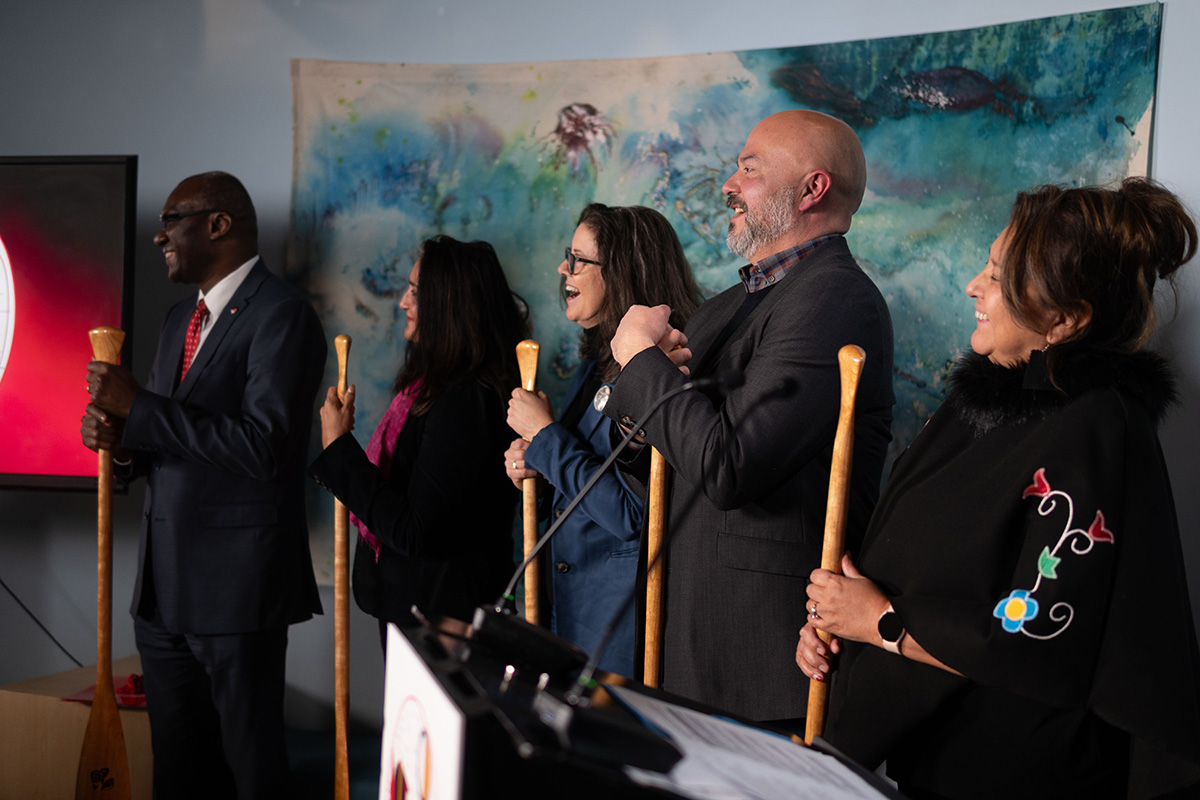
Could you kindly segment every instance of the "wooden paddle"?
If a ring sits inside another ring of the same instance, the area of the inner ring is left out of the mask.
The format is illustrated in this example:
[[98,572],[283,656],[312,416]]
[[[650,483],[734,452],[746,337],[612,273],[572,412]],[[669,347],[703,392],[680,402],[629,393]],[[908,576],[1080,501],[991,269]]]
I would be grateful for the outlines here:
[[663,545],[665,523],[666,487],[669,468],[664,456],[656,448],[652,448],[651,458],[649,497],[647,512],[647,578],[644,639],[643,681],[646,686],[659,688],[661,679],[662,633],[662,612],[665,566],[661,552]]
[[[844,533],[847,509],[846,502],[851,474],[854,434],[854,416],[857,390],[865,355],[864,351],[856,345],[846,345],[840,349],[838,355],[841,383],[841,402],[833,449],[824,534],[821,568],[841,575],[841,560],[844,549]],[[827,682],[810,679],[806,721],[805,742],[810,745],[815,737],[822,734],[826,717],[828,687]],[[823,631],[817,631],[820,637],[828,646],[831,636]]]
[[[528,558],[538,540],[537,485],[537,478],[527,478],[523,481],[522,492],[522,505],[524,529],[523,544],[524,558]],[[524,340],[516,345],[516,352],[523,389],[535,393],[538,354],[540,349],[538,342],[531,340]],[[527,621],[535,625],[539,624],[540,578],[538,567],[538,559],[534,559],[525,569],[525,616]]]
[[[335,534],[334,552],[335,694],[335,800],[349,800],[348,749],[347,732],[349,700],[349,520],[348,510],[343,503],[335,498],[334,530]],[[352,342],[351,337],[341,334],[334,339],[338,363],[338,378],[337,391],[339,400],[344,402],[348,384],[347,372],[349,352]]]
[[[647,574],[643,664],[643,681],[646,686],[659,688],[661,680],[662,633],[662,610],[664,589],[665,559],[662,550],[664,542],[666,499],[666,484],[670,466],[657,448],[652,448],[647,516]],[[677,344],[672,350],[680,350],[685,345]]]
[[[97,669],[95,691],[79,759],[75,796],[77,800],[127,800],[131,797],[130,775],[123,732],[113,685],[112,668],[112,508],[113,464],[111,454],[106,448],[98,452],[98,579],[97,602]],[[88,332],[95,360],[113,364],[117,363],[125,335],[123,331],[109,327],[99,327]]]

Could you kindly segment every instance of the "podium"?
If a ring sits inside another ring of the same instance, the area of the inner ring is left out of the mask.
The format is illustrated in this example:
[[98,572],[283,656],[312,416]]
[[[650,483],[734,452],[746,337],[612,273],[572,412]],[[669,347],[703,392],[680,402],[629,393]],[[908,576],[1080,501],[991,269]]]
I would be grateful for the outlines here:
[[[633,692],[681,717],[688,714],[761,737],[767,734],[680,698],[639,685],[610,691],[600,687],[581,705],[568,702],[576,674],[551,674],[530,666],[519,654],[473,641],[465,623],[403,629],[389,626],[379,799],[471,800],[520,793],[527,797],[620,798],[671,798],[689,795],[670,781],[686,757],[685,734],[671,738],[647,726],[630,708],[643,705],[619,700],[623,692]],[[796,750],[790,754],[822,760],[818,771],[833,777],[825,798],[901,798],[888,783],[835,755],[818,754],[773,735],[774,746]],[[731,741],[726,753],[736,766],[748,745]],[[746,760],[746,770],[755,770],[755,762]]]

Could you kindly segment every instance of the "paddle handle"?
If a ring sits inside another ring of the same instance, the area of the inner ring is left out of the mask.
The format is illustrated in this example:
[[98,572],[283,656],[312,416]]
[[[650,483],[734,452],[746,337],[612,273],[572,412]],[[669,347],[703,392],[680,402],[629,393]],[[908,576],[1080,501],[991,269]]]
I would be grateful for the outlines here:
[[[102,687],[112,688],[112,581],[113,525],[112,512],[113,466],[111,454],[107,449],[101,449],[98,455],[98,528],[97,645],[97,692],[103,691]],[[112,364],[117,364],[126,333],[117,328],[102,326],[89,331],[94,360]]]
[[[857,391],[865,356],[864,350],[855,345],[846,345],[839,350],[838,357],[841,385],[841,401],[832,457],[821,563],[822,568],[840,575],[847,510],[847,498],[852,466],[854,435],[854,416]],[[811,744],[814,737],[822,734],[824,728],[828,696],[828,683],[810,678],[806,723],[805,742]],[[831,637],[825,631],[817,631],[820,637],[827,645]]]
[[[537,488],[537,478],[526,478],[522,483],[523,549],[524,558],[528,559],[538,539]],[[522,386],[526,391],[535,392],[538,361],[540,346],[535,340],[523,340],[516,345],[516,352]],[[527,621],[535,625],[539,624],[540,586],[540,575],[538,567],[538,559],[533,559],[525,569],[525,616]]]
[[664,546],[667,477],[670,469],[665,458],[657,448],[652,448],[651,455],[650,480],[647,513],[647,574],[643,681],[646,686],[658,689],[661,679],[662,641],[662,617],[665,571],[665,563],[661,552]]
[[[347,507],[339,500],[335,499],[334,529],[335,533],[334,552],[335,693],[335,800],[349,800],[348,749],[347,735],[349,700],[349,517]],[[344,334],[335,337],[335,347],[338,363],[337,395],[340,401],[344,401],[348,385],[348,361],[352,338]]]

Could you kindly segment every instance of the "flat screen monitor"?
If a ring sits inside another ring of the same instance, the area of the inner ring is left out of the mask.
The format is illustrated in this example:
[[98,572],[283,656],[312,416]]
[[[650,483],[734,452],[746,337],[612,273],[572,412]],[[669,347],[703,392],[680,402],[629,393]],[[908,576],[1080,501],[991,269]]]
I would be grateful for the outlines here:
[[69,157],[0,157],[0,488],[88,489],[96,487],[97,457],[80,442],[80,420],[87,402],[86,365],[93,355],[87,331],[102,325],[120,327],[127,333],[121,362],[130,363],[137,166],[137,156],[73,156]]

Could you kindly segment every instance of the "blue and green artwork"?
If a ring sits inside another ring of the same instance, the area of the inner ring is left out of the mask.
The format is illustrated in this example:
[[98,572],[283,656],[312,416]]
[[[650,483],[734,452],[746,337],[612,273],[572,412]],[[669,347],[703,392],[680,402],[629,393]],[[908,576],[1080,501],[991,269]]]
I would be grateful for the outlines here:
[[655,207],[672,222],[701,285],[714,292],[734,284],[741,261],[724,246],[729,213],[720,191],[753,124],[779,109],[808,108],[838,116],[857,130],[868,161],[868,193],[847,237],[852,250],[889,302],[895,329],[893,453],[904,448],[939,404],[947,369],[974,329],[973,306],[962,287],[982,266],[1019,190],[1045,183],[1082,185],[1149,173],[1161,6],[1151,4],[951,32],[800,47],[664,58],[487,65],[364,64],[300,60],[292,63],[295,124],[292,225],[287,274],[310,295],[329,333],[353,336],[353,379],[358,385],[359,438],[364,442],[388,403],[390,386],[404,354],[403,313],[396,307],[421,241],[436,233],[493,243],[515,290],[527,300],[541,348],[539,383],[557,403],[577,363],[578,327],[564,319],[556,270],[581,210],[588,202]]

